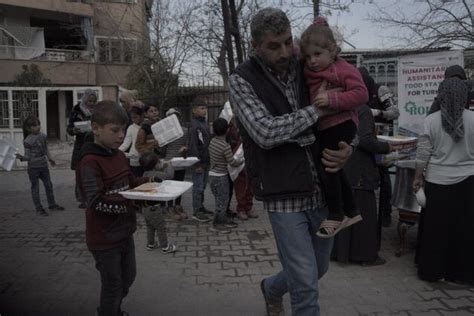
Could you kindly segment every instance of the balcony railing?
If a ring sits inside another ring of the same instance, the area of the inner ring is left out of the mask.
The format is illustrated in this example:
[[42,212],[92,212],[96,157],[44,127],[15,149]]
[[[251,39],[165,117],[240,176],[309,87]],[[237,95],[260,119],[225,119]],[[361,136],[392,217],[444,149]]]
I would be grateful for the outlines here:
[[32,60],[50,61],[59,62],[94,62],[94,54],[87,50],[75,50],[53,49],[47,49],[35,47],[14,46],[0,45],[0,59]]

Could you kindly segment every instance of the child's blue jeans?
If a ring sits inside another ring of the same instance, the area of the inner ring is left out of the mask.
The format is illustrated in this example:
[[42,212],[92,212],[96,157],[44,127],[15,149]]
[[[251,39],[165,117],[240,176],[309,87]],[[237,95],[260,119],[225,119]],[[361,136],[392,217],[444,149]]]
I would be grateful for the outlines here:
[[215,198],[215,216],[214,223],[218,224],[223,222],[226,215],[226,211],[229,199],[229,178],[226,174],[225,176],[209,176],[210,186],[211,186],[211,190]]
[[91,250],[96,262],[96,269],[100,272],[101,280],[101,284],[100,305],[99,310],[101,316],[116,316],[121,314],[121,304],[123,299],[128,293],[129,289],[134,281],[136,274],[136,268],[135,249],[133,235],[114,248],[104,250]]
[[28,174],[31,184],[31,189],[32,197],[36,210],[40,210],[43,209],[39,193],[39,179],[43,182],[45,189],[49,207],[55,206],[56,204],[53,191],[53,186],[51,181],[50,174],[48,167],[44,167],[42,168],[28,168]]

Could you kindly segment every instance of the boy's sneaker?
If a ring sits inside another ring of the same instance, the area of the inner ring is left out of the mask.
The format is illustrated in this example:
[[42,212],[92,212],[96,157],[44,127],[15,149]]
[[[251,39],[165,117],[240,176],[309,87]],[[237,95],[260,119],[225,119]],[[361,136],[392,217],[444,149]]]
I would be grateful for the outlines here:
[[175,207],[171,206],[167,208],[167,213],[168,215],[171,219],[179,221],[183,219],[182,218],[180,214],[178,212]]
[[239,225],[230,218],[228,217],[227,216],[223,224],[223,225],[228,228],[237,228],[238,226]]
[[211,231],[223,234],[227,234],[231,232],[232,231],[223,224],[213,224],[210,228]]
[[161,252],[165,254],[172,253],[176,252],[177,250],[177,248],[175,244],[168,242],[167,246],[165,247],[161,247]]
[[215,214],[215,213],[209,210],[204,207],[203,207],[199,210],[206,215],[210,215],[214,216]]
[[57,205],[49,206],[49,210],[62,211],[66,210],[65,209],[65,208],[61,206],[56,204]]
[[186,213],[181,205],[179,205],[175,206],[175,208],[176,212],[180,215],[181,219],[188,219],[188,217],[187,213]]
[[197,221],[202,222],[209,222],[211,220],[208,216],[201,212],[197,212],[193,214],[192,218]]
[[158,248],[158,244],[156,242],[152,244],[147,244],[146,246],[146,250],[151,251],[157,248]]
[[36,211],[38,215],[43,216],[49,216],[49,214],[43,209],[39,209]]

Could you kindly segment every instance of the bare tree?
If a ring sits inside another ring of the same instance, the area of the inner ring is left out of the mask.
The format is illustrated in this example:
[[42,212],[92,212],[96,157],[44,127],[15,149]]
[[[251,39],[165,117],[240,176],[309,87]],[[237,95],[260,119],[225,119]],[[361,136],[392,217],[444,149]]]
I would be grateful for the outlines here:
[[195,15],[196,5],[187,1],[181,1],[177,6],[175,1],[165,0],[157,0],[153,8],[153,16],[150,25],[150,47],[139,53],[138,57],[139,61],[134,70],[129,73],[128,84],[130,88],[138,89],[141,97],[153,100],[160,106],[166,103],[169,93],[171,89],[178,86],[179,78],[187,74],[186,64],[194,50],[190,37],[193,36],[186,30],[189,30],[189,25],[194,23]]
[[370,20],[385,27],[389,27],[399,30],[393,38],[404,42],[406,46],[415,47],[436,47],[449,46],[461,48],[472,47],[474,40],[474,27],[473,4],[472,0],[423,0],[412,4],[415,6],[412,10],[402,10],[399,1],[395,1],[390,5],[382,7],[374,3],[378,9],[377,13],[369,16]]

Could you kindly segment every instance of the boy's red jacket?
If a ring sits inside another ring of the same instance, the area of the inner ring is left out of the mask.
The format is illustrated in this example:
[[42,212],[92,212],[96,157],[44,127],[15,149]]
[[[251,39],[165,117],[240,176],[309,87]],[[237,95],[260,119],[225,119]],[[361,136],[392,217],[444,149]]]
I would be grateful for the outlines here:
[[103,250],[113,248],[126,239],[132,236],[136,229],[136,209],[131,200],[127,200],[118,193],[130,189],[148,181],[148,178],[136,178],[131,172],[126,158],[122,151],[107,149],[94,143],[85,143],[82,149],[81,158],[77,175],[77,180],[82,198],[87,202],[86,219],[86,240],[89,250]]

